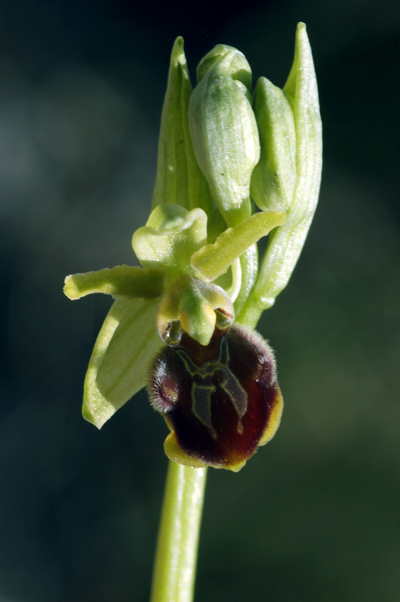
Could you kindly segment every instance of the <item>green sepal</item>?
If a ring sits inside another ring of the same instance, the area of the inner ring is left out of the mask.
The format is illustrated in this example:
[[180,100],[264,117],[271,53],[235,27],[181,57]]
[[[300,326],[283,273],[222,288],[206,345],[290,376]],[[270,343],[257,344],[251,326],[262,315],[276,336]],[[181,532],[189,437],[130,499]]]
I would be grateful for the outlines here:
[[103,324],[94,347],[86,375],[84,387],[84,396],[82,412],[84,418],[99,428],[121,407],[137,392],[145,386],[148,378],[148,368],[151,360],[164,344],[157,333],[155,316],[159,300],[147,301],[143,299],[130,300],[126,299],[118,299],[111,308]]
[[282,91],[262,76],[258,81],[255,93],[253,106],[260,137],[261,154],[260,159],[253,171],[251,181],[251,194],[257,206],[263,210],[287,211],[292,202],[296,181],[296,133],[293,113],[289,102]]
[[198,208],[189,212],[179,205],[163,204],[153,210],[145,227],[139,228],[134,234],[132,240],[132,246],[139,260],[144,267],[154,267],[163,268],[167,273],[170,282],[182,274],[190,272],[190,256],[207,242],[207,215],[202,209]]
[[189,124],[196,158],[208,182],[216,204],[229,226],[235,225],[251,215],[250,188],[251,174],[259,159],[260,148],[256,121],[249,99],[249,91],[251,87],[251,69],[243,54],[230,46],[218,45],[199,63],[197,73],[199,82],[192,94],[189,107]]
[[226,230],[216,239],[215,243],[204,246],[192,255],[190,262],[193,269],[198,276],[207,282],[211,282],[224,273],[225,273],[234,260],[240,257],[248,248],[262,237],[267,235],[273,229],[281,225],[285,222],[286,216],[285,212],[268,211],[268,212],[257,213],[233,227]]
[[189,100],[192,92],[192,88],[183,46],[183,38],[179,37],[175,40],[171,56],[168,83],[162,112],[158,150],[158,155],[156,179],[153,194],[153,208],[163,203],[175,203],[184,207],[189,210],[200,207],[210,216],[214,203],[207,182],[197,163],[194,153],[189,130],[188,117]]
[[297,262],[310,226],[317,204],[320,184],[322,164],[322,126],[320,116],[317,85],[311,50],[304,23],[299,23],[296,34],[295,54],[292,68],[283,90],[292,108],[295,122],[296,136],[296,165],[297,177],[293,201],[287,213],[286,222],[271,234],[257,281],[243,311],[247,315],[246,324],[255,325],[262,311],[273,304],[277,295],[285,288]]
[[139,297],[148,298],[153,298],[161,296],[164,288],[165,273],[162,269],[154,267],[148,268],[144,268],[122,265],[110,269],[106,268],[101,270],[84,273],[73,274],[66,277],[64,287],[64,293],[72,301],[93,293],[102,293],[111,295],[115,297],[120,297],[135,298]]

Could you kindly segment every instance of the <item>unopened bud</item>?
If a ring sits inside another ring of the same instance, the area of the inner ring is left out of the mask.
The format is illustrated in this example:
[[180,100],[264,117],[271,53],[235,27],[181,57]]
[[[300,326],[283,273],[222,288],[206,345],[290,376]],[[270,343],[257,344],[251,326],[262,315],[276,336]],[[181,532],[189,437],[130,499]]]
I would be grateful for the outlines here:
[[260,161],[254,169],[251,181],[251,195],[258,207],[263,210],[285,211],[289,209],[292,202],[296,181],[296,135],[294,118],[291,106],[283,92],[264,77],[258,80],[254,98],[254,110],[260,137],[261,153]]
[[208,182],[215,201],[229,226],[233,226],[251,215],[250,182],[252,172],[259,159],[260,150],[259,139],[255,117],[249,99],[249,92],[251,88],[251,69],[243,54],[230,46],[218,45],[200,61],[197,72],[199,82],[192,94],[189,106],[189,124],[196,158]]

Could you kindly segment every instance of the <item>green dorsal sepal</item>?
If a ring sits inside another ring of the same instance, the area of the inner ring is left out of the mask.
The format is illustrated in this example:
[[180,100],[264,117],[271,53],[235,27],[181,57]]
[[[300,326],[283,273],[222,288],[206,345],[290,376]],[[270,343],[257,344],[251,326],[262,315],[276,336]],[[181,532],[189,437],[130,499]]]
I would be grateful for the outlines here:
[[257,213],[232,228],[228,229],[219,236],[214,244],[210,244],[203,247],[193,254],[191,258],[191,265],[196,274],[205,281],[210,282],[214,280],[219,276],[225,273],[234,260],[243,255],[248,248],[262,237],[267,235],[271,230],[281,225],[285,222],[286,216],[285,212],[268,211],[268,212]]
[[161,296],[164,288],[165,272],[159,268],[144,268],[121,265],[110,269],[106,268],[101,270],[84,273],[80,273],[67,276],[65,280],[64,291],[65,295],[72,301],[93,293],[100,293],[112,295],[114,297],[136,298],[140,297],[145,298],[153,298]]

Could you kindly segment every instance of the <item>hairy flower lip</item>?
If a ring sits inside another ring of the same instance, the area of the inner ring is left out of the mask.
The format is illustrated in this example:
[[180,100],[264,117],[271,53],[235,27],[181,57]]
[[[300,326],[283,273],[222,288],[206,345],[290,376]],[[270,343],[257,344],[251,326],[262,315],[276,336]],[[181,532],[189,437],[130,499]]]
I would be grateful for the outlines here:
[[[150,371],[148,389],[153,407],[163,415],[171,432],[165,443],[165,450],[170,459],[193,467],[206,465],[238,471],[259,447],[272,438],[279,424],[283,403],[276,375],[275,360],[271,349],[259,334],[243,326],[235,324],[229,329],[221,332],[216,329],[209,346],[204,347],[185,334],[178,345],[164,348],[154,360]],[[246,398],[240,406],[240,390],[244,391]]]

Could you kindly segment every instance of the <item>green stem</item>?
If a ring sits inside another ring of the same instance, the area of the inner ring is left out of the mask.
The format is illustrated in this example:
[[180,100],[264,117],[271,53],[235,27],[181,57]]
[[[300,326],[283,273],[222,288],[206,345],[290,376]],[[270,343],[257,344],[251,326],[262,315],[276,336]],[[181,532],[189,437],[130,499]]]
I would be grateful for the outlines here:
[[191,602],[193,598],[194,582],[196,569],[197,551],[202,512],[207,468],[192,468],[170,461],[169,465],[158,539],[153,578],[151,598],[150,602]]

